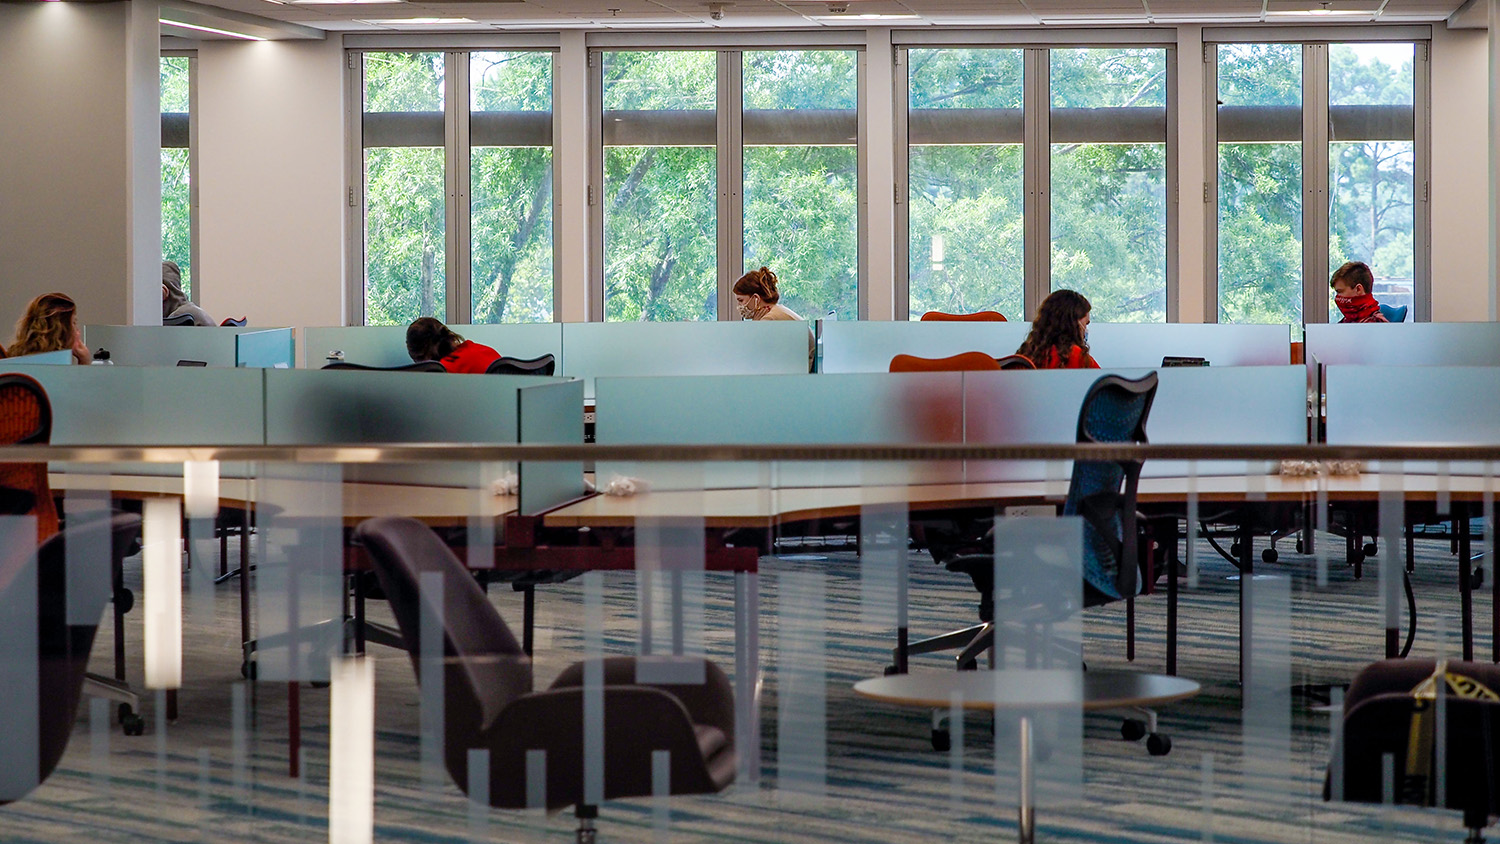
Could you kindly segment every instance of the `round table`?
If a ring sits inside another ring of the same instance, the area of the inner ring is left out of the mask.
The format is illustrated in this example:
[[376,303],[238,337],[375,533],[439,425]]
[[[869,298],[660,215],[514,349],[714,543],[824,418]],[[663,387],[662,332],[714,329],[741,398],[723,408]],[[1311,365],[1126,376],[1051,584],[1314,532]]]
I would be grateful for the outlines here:
[[[910,673],[862,680],[854,685],[854,691],[861,696],[894,704],[936,709],[949,708],[956,700],[965,710],[1026,710],[1078,707],[1085,711],[1155,706],[1191,697],[1201,690],[1199,683],[1179,677],[1114,670],[1005,669],[996,671],[961,671]],[[1020,766],[1020,798],[1018,834],[1020,844],[1032,844],[1034,837],[1032,742],[1030,717],[1023,713],[1019,720]]]

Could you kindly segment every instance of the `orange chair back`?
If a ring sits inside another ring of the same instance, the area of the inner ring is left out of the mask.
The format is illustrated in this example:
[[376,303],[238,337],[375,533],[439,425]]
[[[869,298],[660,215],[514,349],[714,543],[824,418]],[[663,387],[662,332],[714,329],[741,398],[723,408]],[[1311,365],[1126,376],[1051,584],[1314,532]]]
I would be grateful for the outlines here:
[[[36,380],[28,376],[13,373],[0,376],[0,445],[7,445],[50,442],[51,410],[45,391]],[[36,498],[31,513],[36,516],[39,542],[58,532],[58,517],[48,482],[46,463],[0,463],[0,486],[31,493]]]
[[921,321],[954,321],[977,322],[1007,322],[1006,316],[996,311],[986,310],[967,314],[953,314],[937,311],[928,311],[922,315]]
[[894,356],[889,365],[889,372],[977,371],[994,370],[1002,369],[995,358],[982,352],[972,351],[943,358],[926,358],[903,354]]

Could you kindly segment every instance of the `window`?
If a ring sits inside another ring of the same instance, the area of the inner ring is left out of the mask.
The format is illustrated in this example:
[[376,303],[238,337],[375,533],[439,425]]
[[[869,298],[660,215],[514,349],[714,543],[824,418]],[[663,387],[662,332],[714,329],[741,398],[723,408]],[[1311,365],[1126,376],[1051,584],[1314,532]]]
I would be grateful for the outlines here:
[[369,324],[405,324],[420,316],[436,316],[450,323],[551,321],[554,316],[552,149],[552,55],[549,51],[360,51],[351,71],[364,106],[360,113],[358,171],[364,190],[358,227],[364,234],[357,264],[365,267],[361,286],[353,298],[363,310],[353,321]]
[[993,309],[1014,318],[1024,313],[1024,190],[1023,185],[1024,95],[1023,52],[1018,49],[912,49],[909,54],[908,136],[909,140],[908,237],[909,313],[914,319],[930,309],[958,314]]
[[897,271],[906,273],[907,317],[917,318],[928,309],[960,313],[991,309],[1015,319],[1027,319],[1050,291],[1070,287],[1091,298],[1098,321],[1163,321],[1168,318],[1169,282],[1167,185],[1172,181],[1168,132],[1171,50],[1163,47],[1080,48],[1064,47],[911,48],[906,51],[906,203],[897,209],[899,230],[904,212],[906,239]]
[[1369,263],[1375,276],[1374,293],[1383,303],[1411,308],[1414,316],[1425,313],[1428,300],[1424,264],[1426,206],[1417,189],[1425,163],[1417,141],[1418,116],[1426,110],[1417,80],[1425,72],[1426,44],[1399,41],[1366,43],[1218,44],[1215,49],[1217,108],[1217,316],[1223,322],[1296,323],[1340,318],[1328,290],[1329,273],[1347,260]]
[[716,55],[711,51],[616,52],[603,53],[604,235],[604,315],[606,320],[712,320],[718,316],[717,262]]
[[193,276],[195,202],[192,189],[191,89],[195,59],[189,55],[172,53],[160,57],[161,139],[161,195],[162,259],[175,262],[181,270],[182,284],[189,297],[196,300]]

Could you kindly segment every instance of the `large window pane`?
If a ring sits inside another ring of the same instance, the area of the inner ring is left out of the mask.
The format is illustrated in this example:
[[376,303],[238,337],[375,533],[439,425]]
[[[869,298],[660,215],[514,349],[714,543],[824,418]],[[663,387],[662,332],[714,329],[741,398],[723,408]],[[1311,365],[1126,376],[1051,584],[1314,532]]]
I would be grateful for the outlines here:
[[401,53],[364,53],[365,295],[365,312],[367,324],[403,324],[425,314],[443,317],[446,311],[445,218],[443,119],[444,58],[441,52]]
[[1023,295],[1023,51],[1016,49],[912,49],[909,54],[909,218],[909,314],[914,320],[927,310],[961,313],[995,309],[1012,318],[1024,318]]
[[[1330,189],[1329,266],[1334,269],[1349,259],[1369,263],[1375,277],[1373,293],[1384,305],[1415,306],[1414,178],[1415,174],[1413,44],[1331,44],[1329,51],[1329,183]],[[1330,300],[1330,320],[1337,321],[1341,316]]]
[[1165,321],[1166,311],[1166,52],[1161,49],[1060,49],[1051,51],[1051,289],[1075,289],[1091,299],[1094,320],[1114,322]]
[[693,320],[717,318],[716,193],[716,55],[709,51],[613,52],[603,53],[603,91],[605,298],[606,320]]
[[1218,46],[1218,278],[1219,321],[1223,322],[1300,324],[1302,313],[1302,46],[1294,44],[1231,44]]
[[475,52],[470,55],[470,179],[472,314],[473,323],[551,321],[553,312],[552,193],[552,54],[544,52]]
[[744,52],[743,71],[744,267],[769,266],[779,277],[783,304],[808,319],[833,312],[841,319],[857,318],[858,161],[857,156],[857,53],[850,51]]
[[161,148],[162,244],[163,260],[172,260],[180,266],[183,289],[192,296],[190,165],[187,128],[190,105],[190,60],[187,56],[160,57],[160,91],[163,120],[163,139]]

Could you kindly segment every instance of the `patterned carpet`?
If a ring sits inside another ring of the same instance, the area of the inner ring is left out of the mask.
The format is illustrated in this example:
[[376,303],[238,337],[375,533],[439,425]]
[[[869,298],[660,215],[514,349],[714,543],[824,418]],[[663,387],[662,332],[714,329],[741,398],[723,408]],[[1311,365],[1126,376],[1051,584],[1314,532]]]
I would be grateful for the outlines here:
[[[862,842],[1003,841],[1015,836],[1015,804],[996,794],[996,741],[1002,745],[1001,779],[1010,779],[1011,727],[975,715],[966,726],[962,770],[930,747],[927,714],[857,698],[850,687],[889,662],[890,630],[863,622],[859,559],[850,551],[763,559],[761,577],[762,765],[759,783],[738,783],[722,796],[673,799],[667,808],[649,800],[608,803],[600,810],[600,841]],[[304,765],[301,779],[287,777],[287,686],[240,683],[236,587],[219,586],[211,624],[189,620],[181,718],[160,731],[156,701],[145,703],[146,735],[133,738],[99,728],[110,709],[86,703],[61,768],[28,798],[0,809],[0,842],[327,841],[328,690],[302,686]],[[1298,696],[1290,699],[1290,744],[1282,769],[1265,770],[1245,761],[1268,753],[1242,737],[1237,655],[1238,601],[1232,567],[1203,547],[1200,586],[1182,595],[1179,673],[1204,683],[1200,697],[1163,709],[1160,729],[1175,739],[1171,755],[1156,758],[1120,738],[1118,715],[1092,714],[1083,717],[1082,765],[1064,798],[1038,810],[1038,839],[1045,841],[1142,842],[1461,841],[1458,813],[1324,804],[1321,791],[1328,751],[1329,717]],[[412,670],[404,654],[377,648],[376,840],[412,842],[562,842],[572,840],[572,815],[475,810],[450,781],[423,784],[418,740],[419,706]],[[1323,590],[1313,587],[1313,562],[1283,544],[1281,562],[1259,568],[1291,584],[1290,677],[1293,683],[1341,683],[1384,650],[1373,571],[1360,581],[1336,563]],[[778,663],[782,589],[822,584],[823,663],[796,667],[826,674],[826,778],[821,797],[778,787]],[[1421,618],[1413,654],[1457,653],[1457,565],[1444,541],[1418,541],[1414,585]],[[537,686],[544,686],[564,665],[583,656],[584,586],[577,581],[538,590]],[[973,620],[976,595],[967,581],[918,556],[911,562],[910,615],[914,638],[940,632]],[[733,671],[732,587],[728,578],[709,576],[704,599],[704,647],[726,671]],[[605,650],[628,654],[635,644],[636,589],[630,573],[605,574]],[[1084,626],[1089,667],[1125,667],[1124,605],[1087,610]],[[1137,670],[1162,670],[1165,595],[1137,600]],[[1490,583],[1476,598],[1477,653],[1489,656]],[[128,616],[132,677],[140,678],[140,612]],[[520,596],[497,586],[491,597],[511,622],[519,621]],[[111,649],[107,625],[94,649],[97,670],[105,670]],[[947,657],[925,656],[914,661],[914,670],[947,670]],[[139,589],[140,564],[127,562],[127,581]],[[389,620],[385,606],[371,604],[372,618]]]

